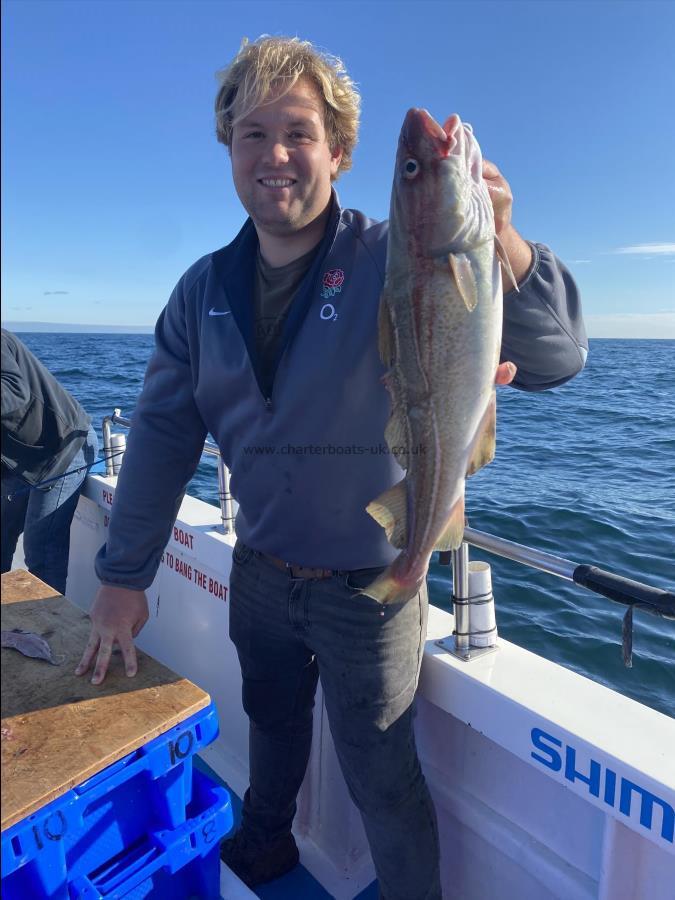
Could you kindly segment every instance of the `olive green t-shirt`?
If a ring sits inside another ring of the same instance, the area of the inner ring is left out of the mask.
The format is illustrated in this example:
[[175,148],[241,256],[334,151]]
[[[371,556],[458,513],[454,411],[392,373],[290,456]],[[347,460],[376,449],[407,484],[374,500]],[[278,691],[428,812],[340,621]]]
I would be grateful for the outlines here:
[[294,296],[303,278],[310,267],[318,248],[314,247],[306,254],[281,267],[273,267],[266,263],[258,248],[253,290],[254,316],[254,332],[265,384],[271,388],[272,369],[285,322]]

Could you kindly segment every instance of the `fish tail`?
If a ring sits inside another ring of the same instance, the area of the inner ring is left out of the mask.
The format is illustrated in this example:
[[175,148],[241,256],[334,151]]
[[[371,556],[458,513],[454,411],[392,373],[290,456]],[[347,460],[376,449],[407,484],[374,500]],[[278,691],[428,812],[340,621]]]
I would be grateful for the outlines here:
[[359,592],[369,597],[384,605],[395,603],[403,603],[413,598],[421,589],[425,581],[426,571],[418,576],[400,578],[396,573],[396,560],[367,587]]

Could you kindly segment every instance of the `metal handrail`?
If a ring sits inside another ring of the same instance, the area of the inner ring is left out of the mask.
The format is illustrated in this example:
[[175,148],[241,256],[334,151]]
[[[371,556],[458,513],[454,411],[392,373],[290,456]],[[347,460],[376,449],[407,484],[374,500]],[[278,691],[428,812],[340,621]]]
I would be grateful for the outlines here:
[[[675,620],[675,593],[648,585],[610,572],[594,565],[572,561],[538,549],[529,547],[467,526],[464,532],[464,542],[458,550],[441,554],[441,562],[448,564],[453,561],[453,589],[455,597],[465,597],[468,566],[468,544],[527,566],[567,580],[619,603],[640,608],[659,616]],[[202,452],[218,458],[219,502],[224,533],[232,534],[234,521],[230,483],[230,474],[215,443],[206,441]],[[112,424],[131,427],[131,421],[121,415],[121,409],[116,408],[111,416],[106,416],[103,421],[103,437],[107,474],[112,474],[111,446]],[[465,615],[464,609],[457,607],[460,617]],[[457,630],[465,633],[468,628],[462,627]]]
[[[225,534],[231,534],[234,530],[234,520],[232,496],[230,489],[230,473],[223,460],[218,445],[208,440],[204,443],[203,454],[217,457],[217,465],[219,489],[218,493],[222,527]],[[103,418],[102,428],[103,442],[107,476],[111,476],[113,472],[112,433],[112,425],[119,425],[127,428],[131,428],[131,420],[122,416],[120,408],[115,408],[112,415]]]
[[655,615],[675,620],[675,592],[653,587],[589,564],[579,563],[487,533],[465,526],[463,542],[459,549],[440,553],[440,563],[445,564],[453,563],[453,602],[455,618],[454,636],[439,643],[465,662],[485,650],[472,650],[470,639],[470,614],[468,600],[469,544],[527,566],[570,581],[627,607],[622,629],[622,648],[624,665],[632,666],[632,645],[633,609],[638,608]]
[[466,526],[464,534],[465,541],[472,545],[536,569],[573,582],[607,598],[626,605],[635,605],[656,615],[675,619],[675,592],[653,587],[608,571],[592,564],[576,562],[490,534]]

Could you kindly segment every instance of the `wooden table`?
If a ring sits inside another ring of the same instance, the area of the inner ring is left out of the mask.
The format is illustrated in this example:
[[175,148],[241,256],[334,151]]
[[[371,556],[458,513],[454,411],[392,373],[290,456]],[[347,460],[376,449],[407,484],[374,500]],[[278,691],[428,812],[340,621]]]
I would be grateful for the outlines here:
[[126,677],[120,652],[114,651],[107,677],[101,686],[92,686],[88,676],[77,677],[73,673],[84,649],[91,625],[87,614],[30,573],[19,570],[1,575],[2,601],[2,630],[20,629],[37,633],[47,640],[59,665],[25,657],[14,649],[1,649],[2,676],[2,763],[1,828],[5,829],[209,704],[210,698],[206,692],[139,650],[139,673],[133,678]]

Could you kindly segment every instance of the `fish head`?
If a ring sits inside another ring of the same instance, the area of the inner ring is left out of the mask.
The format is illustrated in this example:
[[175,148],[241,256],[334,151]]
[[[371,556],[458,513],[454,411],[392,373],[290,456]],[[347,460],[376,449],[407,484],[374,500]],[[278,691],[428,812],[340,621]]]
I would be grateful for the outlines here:
[[392,194],[390,223],[412,238],[426,256],[439,256],[468,250],[494,237],[494,216],[488,191],[482,176],[482,153],[470,125],[462,123],[458,114],[450,115],[442,128],[425,109],[412,108],[407,113],[399,138]]

